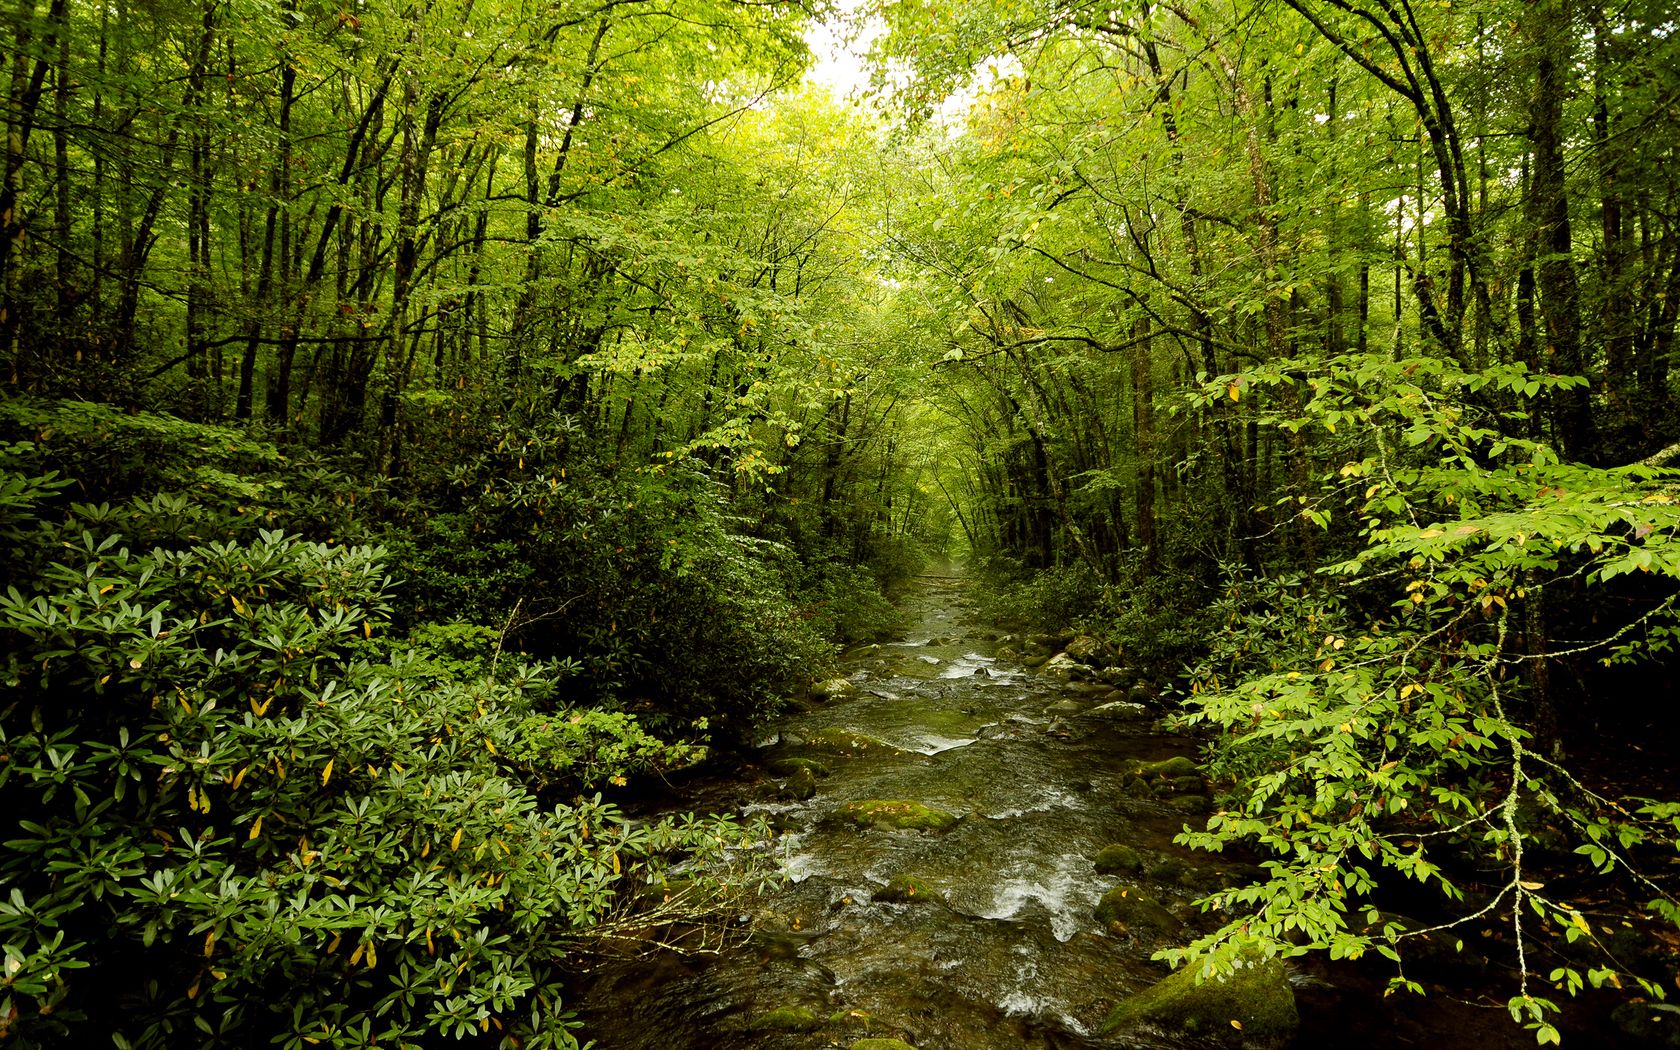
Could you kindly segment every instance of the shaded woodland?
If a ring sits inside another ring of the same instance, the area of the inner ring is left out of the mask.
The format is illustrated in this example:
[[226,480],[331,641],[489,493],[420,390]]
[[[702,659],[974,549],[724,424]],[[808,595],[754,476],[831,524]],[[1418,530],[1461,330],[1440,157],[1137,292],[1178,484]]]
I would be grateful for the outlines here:
[[1514,955],[1511,1015],[1547,1043],[1570,994],[1589,982],[1657,999],[1669,973],[1635,964],[1582,901],[1675,924],[1673,778],[1607,756],[1672,734],[1680,435],[1673,370],[1680,284],[1680,48],[1664,2],[1288,0],[1194,6],[884,0],[849,13],[873,35],[874,86],[845,101],[804,83],[807,27],[837,13],[797,0],[609,0],[603,3],[18,0],[3,16],[5,168],[0,188],[0,537],[4,537],[0,1041],[29,1045],[431,1045],[572,1046],[563,961],[599,932],[707,910],[717,898],[666,893],[670,863],[712,856],[731,894],[765,873],[742,859],[767,832],[729,819],[628,823],[616,807],[638,783],[727,757],[846,645],[891,625],[890,592],[931,558],[965,558],[1021,620],[1082,630],[1117,647],[1182,727],[1203,734],[1222,804],[1183,841],[1269,858],[1258,881],[1211,897],[1230,925],[1169,955],[1228,967],[1247,952],[1405,955],[1418,936],[1385,902],[1397,881],[1429,890],[1432,923],[1498,924]]

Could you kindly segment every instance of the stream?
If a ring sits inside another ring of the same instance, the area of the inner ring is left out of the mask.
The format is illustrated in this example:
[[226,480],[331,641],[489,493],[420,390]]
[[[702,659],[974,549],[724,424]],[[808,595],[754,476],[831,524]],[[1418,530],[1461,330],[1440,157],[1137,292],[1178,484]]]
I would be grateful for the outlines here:
[[[720,954],[642,952],[599,960],[579,976],[571,1004],[601,1050],[731,1050],[849,1046],[863,1036],[900,1037],[922,1050],[1187,1046],[1130,1033],[1122,1043],[1099,1036],[1103,1019],[1118,1001],[1161,980],[1169,971],[1150,954],[1210,927],[1190,902],[1242,874],[1239,861],[1182,850],[1171,837],[1207,805],[1202,788],[1179,783],[1175,792],[1137,791],[1135,764],[1195,753],[1192,743],[1161,731],[1158,711],[1123,702],[1106,684],[1065,680],[1009,658],[1013,644],[980,621],[961,577],[925,577],[903,604],[906,626],[897,641],[854,650],[840,662],[847,689],[771,725],[753,766],[687,786],[670,809],[763,815],[783,832],[775,843],[788,878],[767,894],[747,902],[737,920],[741,931]],[[1501,1009],[1445,997],[1383,999],[1381,980],[1346,971],[1330,976],[1309,966],[1291,972],[1302,1019],[1299,1047],[1533,1046]],[[846,806],[868,800],[902,800],[939,808],[961,818],[947,830],[898,830],[846,820]],[[1093,915],[1103,893],[1122,883],[1160,904],[1159,919],[1104,928]],[[790,799],[785,786],[794,756],[821,766],[813,798]],[[1136,850],[1137,870],[1099,876],[1092,857],[1114,842]],[[885,900],[888,881],[907,874],[923,881],[907,900]]]

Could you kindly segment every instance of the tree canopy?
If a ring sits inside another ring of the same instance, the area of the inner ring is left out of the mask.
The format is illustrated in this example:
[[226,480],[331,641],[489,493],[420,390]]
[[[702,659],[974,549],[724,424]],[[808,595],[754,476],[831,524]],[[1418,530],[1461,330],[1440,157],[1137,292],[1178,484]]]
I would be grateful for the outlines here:
[[[884,591],[932,553],[1040,575],[1086,629],[1112,638],[1177,701],[1226,781],[1221,808],[1183,841],[1261,857],[1263,877],[1205,902],[1229,922],[1169,958],[1226,967],[1254,952],[1395,958],[1429,932],[1500,919],[1517,956],[1511,1015],[1553,1041],[1559,989],[1654,980],[1617,957],[1582,911],[1587,884],[1680,921],[1680,898],[1661,872],[1680,806],[1571,763],[1579,740],[1634,739],[1662,720],[1674,654],[1680,425],[1671,366],[1680,311],[1680,55],[1669,5],[1578,0],[1264,0],[1108,7],[1063,0],[879,1],[843,13],[796,0],[607,0],[601,3],[18,0],[5,14],[5,172],[0,187],[0,533],[7,541],[0,777],[8,824],[0,866],[1,1036],[48,1044],[106,1025],[122,1046],[404,1043],[493,1031],[505,1046],[573,1045],[555,968],[586,932],[643,913],[670,857],[754,839],[732,822],[631,826],[595,792],[687,766],[748,733],[847,642],[891,622]],[[805,83],[808,27],[843,15],[870,40],[873,84],[847,100]],[[1413,923],[1386,902],[1404,879],[1436,890],[1439,918]],[[120,987],[109,1003],[89,1002],[80,970]],[[173,952],[160,978],[135,968],[158,942]],[[251,997],[279,981],[296,994],[273,1009]]]

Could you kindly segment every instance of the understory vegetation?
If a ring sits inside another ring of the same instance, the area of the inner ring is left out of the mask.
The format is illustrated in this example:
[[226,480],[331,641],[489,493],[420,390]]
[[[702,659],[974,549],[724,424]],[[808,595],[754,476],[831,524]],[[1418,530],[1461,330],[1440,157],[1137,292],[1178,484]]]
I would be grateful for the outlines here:
[[733,750],[848,646],[893,630],[892,594],[938,558],[995,569],[994,612],[1035,632],[1092,634],[1204,741],[1224,796],[1180,841],[1255,858],[1262,876],[1204,900],[1223,928],[1160,956],[1211,973],[1262,956],[1387,957],[1402,989],[1424,945],[1473,938],[1509,963],[1511,1016],[1551,1043],[1572,994],[1593,986],[1658,1000],[1677,968],[1626,950],[1613,929],[1635,910],[1670,937],[1680,922],[1672,721],[1680,586],[1680,422],[1673,371],[1680,288],[1680,57],[1668,4],[1292,0],[1109,7],[1064,0],[876,0],[851,13],[874,75],[844,100],[809,82],[806,31],[832,10],[800,0],[622,0],[576,3],[21,0],[4,14],[4,178],[0,180],[0,642],[0,1045],[573,1047],[564,960],[597,944],[716,914],[768,872],[764,830],[726,819],[632,820],[619,805]]

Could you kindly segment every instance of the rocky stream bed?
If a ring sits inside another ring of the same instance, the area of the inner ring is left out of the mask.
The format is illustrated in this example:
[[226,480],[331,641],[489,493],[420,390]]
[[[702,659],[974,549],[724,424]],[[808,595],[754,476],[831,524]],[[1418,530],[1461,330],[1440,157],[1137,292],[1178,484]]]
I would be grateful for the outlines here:
[[[786,880],[742,905],[722,953],[637,952],[598,960],[579,976],[572,1004],[602,1050],[714,1050],[843,1047],[858,1050],[1001,1050],[1114,1047],[1473,1047],[1484,1050],[1534,1045],[1495,999],[1479,990],[1491,975],[1472,967],[1424,997],[1383,997],[1383,971],[1318,963],[1256,964],[1229,984],[1196,987],[1149,956],[1212,925],[1191,902],[1250,869],[1239,859],[1192,853],[1173,844],[1173,834],[1213,805],[1190,742],[1162,731],[1159,710],[1120,673],[1101,680],[978,622],[964,579],[934,577],[905,601],[908,627],[897,641],[855,650],[842,661],[842,676],[777,722],[746,769],[686,785],[671,807],[764,816],[781,832],[775,846]],[[1590,1029],[1569,1033],[1568,1046],[1627,1045]]]

